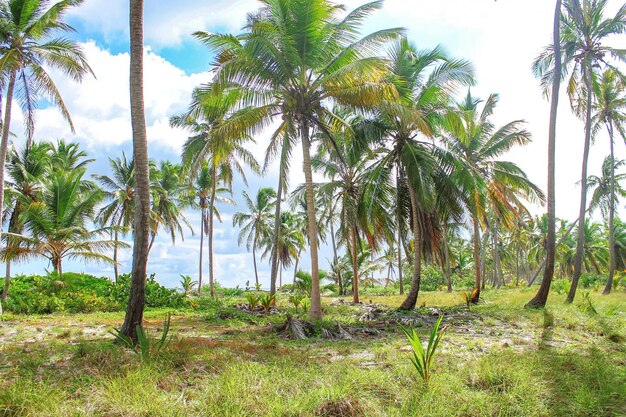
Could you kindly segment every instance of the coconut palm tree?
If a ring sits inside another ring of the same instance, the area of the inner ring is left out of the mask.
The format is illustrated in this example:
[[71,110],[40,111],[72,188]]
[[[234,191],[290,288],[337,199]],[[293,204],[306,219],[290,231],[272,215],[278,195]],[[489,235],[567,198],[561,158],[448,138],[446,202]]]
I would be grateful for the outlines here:
[[[262,246],[266,248],[261,258],[269,257],[274,251],[276,247],[279,275],[282,277],[282,269],[291,267],[295,262],[294,273],[294,277],[297,272],[298,260],[302,250],[306,244],[306,240],[302,225],[303,221],[302,216],[296,213],[286,211],[282,211],[281,215],[278,239],[278,245],[274,244],[274,234],[266,236]],[[279,288],[282,287],[282,278],[279,278]]]
[[187,129],[191,134],[183,146],[182,159],[184,167],[192,176],[196,175],[203,163],[208,160],[211,171],[211,183],[215,185],[212,189],[208,207],[209,281],[211,296],[214,296],[213,227],[215,202],[217,189],[217,184],[222,184],[232,192],[232,183],[236,172],[241,176],[245,184],[247,183],[244,167],[248,167],[254,172],[259,172],[259,166],[253,154],[243,146],[248,142],[253,141],[252,134],[258,132],[260,126],[255,111],[245,109],[238,111],[237,106],[244,93],[240,88],[217,89],[214,85],[208,84],[195,89],[187,113],[171,118],[170,122],[171,126]]
[[263,0],[261,10],[249,16],[244,34],[238,36],[198,32],[195,36],[214,50],[218,66],[214,79],[216,84],[227,85],[236,82],[246,89],[245,103],[254,103],[266,124],[277,116],[281,117],[280,125],[272,137],[271,153],[279,155],[286,139],[292,145],[300,138],[303,155],[313,287],[310,314],[316,320],[322,317],[320,296],[316,213],[311,162],[311,144],[314,133],[320,131],[330,131],[329,125],[338,119],[325,104],[331,101],[357,109],[369,109],[385,100],[394,98],[393,91],[386,82],[385,60],[380,58],[380,47],[383,42],[397,35],[398,30],[382,30],[359,39],[358,30],[367,16],[383,4],[379,1],[367,4],[347,14],[343,14],[343,8],[325,0]]
[[126,157],[124,152],[122,156],[114,159],[109,158],[109,163],[112,173],[110,176],[106,175],[93,175],[104,190],[104,199],[109,203],[101,208],[96,218],[96,222],[102,226],[108,225],[115,226],[113,233],[113,238],[116,243],[113,252],[115,280],[117,282],[119,275],[119,267],[117,263],[119,235],[120,233],[125,234],[132,230],[135,213],[135,186],[134,161]]
[[[583,147],[583,158],[581,172],[581,196],[578,222],[583,225],[587,209],[587,176],[588,158],[593,130],[592,121],[592,112],[596,98],[594,86],[594,72],[599,68],[615,68],[615,64],[609,57],[618,62],[626,62],[626,57],[621,50],[607,45],[607,38],[624,33],[626,29],[626,4],[621,7],[614,17],[605,18],[605,9],[607,0],[569,0],[564,3],[564,10],[561,23],[560,45],[563,58],[563,74],[569,77],[567,90],[574,113],[585,120],[585,135]],[[534,63],[535,72],[542,78],[544,86],[548,85],[553,75],[554,47],[549,45]],[[582,270],[584,252],[584,228],[579,228],[574,273],[571,286],[566,301],[571,303],[575,296],[577,286]]]
[[150,174],[144,102],[143,79],[143,0],[130,0],[130,86],[131,120],[133,136],[133,154],[136,191],[132,275],[131,279],[130,294],[125,319],[120,331],[136,343],[137,340],[136,327],[142,325],[145,302],[145,291],[147,263],[149,254],[149,241],[151,226]]
[[71,118],[63,100],[49,72],[50,68],[79,81],[92,72],[85,58],[82,48],[73,40],[57,36],[73,31],[72,27],[62,20],[69,9],[80,4],[83,0],[64,0],[51,5],[45,0],[10,0],[0,3],[0,68],[1,80],[0,85],[5,93],[4,119],[2,125],[2,138],[0,142],[0,218],[2,218],[4,191],[4,175],[10,129],[13,102],[15,97],[25,116],[25,124],[27,139],[27,147],[31,147],[35,124],[35,116],[39,101],[45,98],[57,106],[73,130]]
[[[207,161],[205,161],[197,173],[194,182],[194,186],[196,198],[196,206],[201,210],[200,241],[198,290],[202,289],[203,279],[203,260],[204,236],[209,234],[209,205],[218,201],[228,203],[234,206],[235,202],[233,200],[222,195],[230,192],[226,187],[217,187],[215,191],[215,196],[212,200],[213,192],[212,171]],[[220,222],[222,221],[218,208],[214,206],[212,211]]]
[[115,242],[101,238],[111,231],[107,227],[90,230],[88,227],[95,217],[96,207],[102,199],[103,193],[93,184],[83,180],[84,168],[67,172],[53,172],[43,186],[41,201],[32,201],[20,216],[27,234],[9,234],[10,238],[9,242],[16,242],[16,245],[9,245],[2,254],[5,260],[22,260],[34,256],[44,257],[50,261],[56,273],[63,275],[62,263],[65,258],[101,261],[111,263],[115,261],[102,253],[115,247]]
[[[8,222],[8,232],[14,234],[22,234],[24,225],[20,217],[29,204],[40,199],[42,183],[50,169],[49,148],[47,143],[35,144],[30,147],[25,147],[19,150],[13,147],[9,154],[7,172],[9,178],[6,192],[12,194],[9,210],[5,214],[6,222]],[[7,259],[6,264],[5,286],[2,295],[2,300],[6,300],[11,278],[11,262]],[[7,246],[16,246],[18,242],[11,241],[11,237],[7,237]]]
[[169,232],[172,244],[175,244],[177,233],[184,241],[183,225],[187,226],[193,235],[193,229],[183,212],[184,209],[192,206],[194,197],[194,190],[189,184],[183,181],[182,169],[180,165],[174,164],[168,161],[161,161],[158,169],[154,170],[151,186],[152,198],[152,215],[153,221],[150,235],[149,252],[151,249],[157,236],[159,228],[164,228]]
[[260,285],[259,281],[256,257],[256,250],[260,245],[261,242],[271,235],[271,221],[273,205],[276,204],[276,191],[270,187],[265,187],[258,190],[254,202],[244,190],[243,195],[248,212],[238,212],[233,215],[233,226],[241,227],[238,244],[240,245],[246,240],[246,246],[248,250],[252,249],[256,287]]
[[455,92],[459,86],[471,84],[473,80],[471,65],[467,61],[451,59],[439,48],[419,52],[407,39],[403,38],[395,42],[390,51],[390,69],[400,101],[382,106],[378,123],[382,130],[380,145],[386,151],[378,160],[371,176],[380,186],[374,188],[383,191],[382,184],[392,184],[394,175],[398,198],[396,203],[398,216],[397,225],[410,224],[414,238],[412,261],[413,269],[410,289],[400,309],[409,310],[415,308],[420,287],[422,254],[438,247],[437,243],[441,237],[441,230],[436,213],[448,210],[455,213],[458,220],[461,212],[458,189],[450,180],[450,156],[428,139],[434,136],[436,127],[449,103],[451,94]]
[[[610,253],[608,280],[603,293],[608,295],[612,288],[616,265],[614,226],[615,209],[616,199],[618,195],[622,196],[623,190],[618,182],[623,179],[624,175],[615,176],[615,170],[624,165],[624,161],[616,161],[614,154],[614,140],[615,129],[626,143],[626,82],[620,74],[612,69],[607,69],[595,84],[597,100],[595,112],[592,124],[596,133],[604,124],[609,135],[610,152],[608,160],[604,160],[602,178],[589,178],[589,187],[596,187],[590,206],[592,207],[603,201],[604,215],[608,214],[609,249]],[[609,168],[608,185],[606,181],[607,177],[605,168]],[[594,198],[597,192],[599,198]],[[608,205],[605,203],[608,196]]]
[[50,159],[53,170],[71,171],[70,170],[85,168],[91,163],[95,161],[95,159],[90,159],[85,151],[81,149],[79,144],[74,142],[69,142],[69,143],[62,139],[61,139],[54,143],[48,144],[50,151]]
[[[480,109],[481,100],[475,99],[469,91],[464,100],[458,103],[456,109],[448,113],[443,123],[444,141],[451,153],[455,155],[458,165],[453,173],[456,181],[462,187],[466,205],[472,219],[473,231],[474,259],[478,259],[480,255],[480,231],[487,223],[489,211],[493,211],[494,227],[499,218],[506,225],[514,225],[520,214],[525,211],[522,199],[535,202],[544,200],[543,192],[529,180],[524,172],[515,163],[499,160],[500,156],[517,146],[530,143],[530,133],[523,128],[524,120],[511,121],[498,129],[490,120],[498,101],[498,96],[491,94]],[[472,302],[479,302],[482,272],[479,262],[475,262],[475,286],[472,296]]]
[[[546,246],[546,259],[543,279],[537,294],[525,306],[532,308],[541,308],[545,307],[554,273],[555,265],[556,239],[556,225],[555,196],[556,192],[555,175],[556,147],[556,131],[559,94],[562,72],[561,33],[562,0],[556,0],[553,28],[553,46],[554,52],[552,56],[553,67],[550,87],[546,84],[544,90],[551,100],[548,140],[547,210],[548,228]],[[548,88],[552,89],[548,95]]]

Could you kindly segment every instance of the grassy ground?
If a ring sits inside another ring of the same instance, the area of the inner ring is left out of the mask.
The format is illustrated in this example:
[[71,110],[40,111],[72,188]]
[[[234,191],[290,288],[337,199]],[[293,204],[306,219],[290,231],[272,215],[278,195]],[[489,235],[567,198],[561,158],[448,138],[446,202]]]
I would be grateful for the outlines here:
[[[531,311],[522,309],[533,293],[527,289],[485,291],[485,302],[465,312],[459,293],[420,293],[420,317],[429,318],[443,310],[447,327],[434,368],[434,375],[428,387],[418,378],[408,358],[408,345],[397,324],[358,321],[366,309],[338,303],[337,299],[324,298],[326,319],[316,325],[321,328],[340,322],[347,327],[377,328],[377,335],[363,334],[351,340],[333,341],[318,338],[302,341],[288,340],[274,331],[271,325],[284,322],[287,313],[296,313],[283,300],[278,300],[282,313],[260,318],[228,307],[241,300],[228,299],[200,310],[174,312],[172,318],[173,339],[168,348],[142,362],[133,352],[113,344],[108,331],[122,322],[121,312],[62,316],[4,316],[0,324],[0,416],[414,416],[626,416],[626,292],[603,296],[592,291],[590,297],[594,312],[580,294],[574,305],[563,304],[564,295],[552,294],[547,310]],[[147,328],[156,337],[166,311],[147,311]],[[364,302],[398,307],[401,297],[365,297]],[[429,329],[426,325],[417,328],[425,336]]]

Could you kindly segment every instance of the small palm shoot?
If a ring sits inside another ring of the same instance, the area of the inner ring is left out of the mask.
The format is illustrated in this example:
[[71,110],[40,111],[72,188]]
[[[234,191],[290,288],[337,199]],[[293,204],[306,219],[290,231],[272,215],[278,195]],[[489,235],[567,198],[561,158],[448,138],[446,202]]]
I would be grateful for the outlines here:
[[193,292],[194,288],[198,285],[198,281],[193,281],[190,275],[184,275],[180,274],[181,278],[180,284],[183,291],[184,296],[187,297]]
[[444,315],[441,315],[433,327],[431,331],[430,337],[427,348],[425,349],[417,333],[414,328],[402,328],[411,345],[412,349],[412,355],[410,358],[416,370],[425,383],[427,385],[431,377],[433,360],[437,351],[437,348],[442,337],[445,331],[445,327],[440,329],[440,326]]
[[157,340],[151,338],[146,330],[141,326],[137,324],[137,343],[135,344],[128,336],[124,334],[118,329],[115,329],[109,333],[115,336],[116,340],[122,343],[126,347],[132,349],[139,357],[142,362],[150,361],[153,357],[167,347],[171,338],[167,338],[170,330],[171,316],[168,312],[168,316],[164,319],[163,328],[161,333],[161,337]]
[[263,308],[265,313],[265,314],[269,314],[270,311],[273,306],[275,306],[275,295],[265,294],[259,298],[259,302]]
[[470,311],[472,302],[472,297],[471,292],[461,292],[460,295],[461,297],[464,301],[466,305],[468,311]]
[[246,294],[246,299],[248,302],[250,310],[252,311],[256,309],[258,305],[259,301],[259,297],[257,294],[253,293],[250,293]]
[[299,306],[301,305],[303,301],[304,301],[305,295],[300,293],[292,294],[289,298],[289,300],[294,306],[296,314],[297,314]]

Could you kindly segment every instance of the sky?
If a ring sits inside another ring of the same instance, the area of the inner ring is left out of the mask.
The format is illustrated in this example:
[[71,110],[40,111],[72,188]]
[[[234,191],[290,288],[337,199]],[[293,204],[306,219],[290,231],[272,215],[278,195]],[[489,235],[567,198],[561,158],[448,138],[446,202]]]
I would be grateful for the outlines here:
[[[506,156],[508,160],[518,163],[535,183],[545,190],[547,175],[547,142],[549,105],[531,71],[532,60],[551,39],[554,2],[545,0],[387,0],[381,10],[373,14],[363,29],[364,33],[391,27],[403,27],[411,41],[422,50],[440,45],[453,56],[468,59],[474,63],[478,84],[471,89],[474,96],[484,98],[495,92],[501,97],[493,118],[498,126],[513,120],[524,119],[534,141],[526,147],[515,149]],[[58,111],[50,107],[38,110],[35,139],[52,141],[62,138],[79,143],[96,161],[90,168],[90,173],[108,173],[108,159],[132,153],[128,75],[128,0],[86,0],[81,6],[72,10],[66,19],[78,31],[71,36],[81,44],[95,75],[78,84],[55,73],[54,78],[69,110],[77,132],[72,133]],[[196,31],[237,33],[244,24],[247,13],[255,11],[260,5],[254,0],[181,0],[175,1],[145,0],[145,106],[150,157],[156,160],[179,160],[181,147],[187,136],[185,131],[169,128],[168,118],[187,109],[193,88],[210,80],[211,53],[191,36]],[[584,132],[582,123],[572,115],[567,99],[563,94],[559,111],[557,133],[557,217],[574,220],[578,213],[580,190],[578,186]],[[197,233],[185,230],[184,240],[179,239],[173,244],[163,231],[157,239],[149,258],[148,272],[156,274],[157,280],[171,287],[176,286],[182,274],[197,278],[198,268],[200,214],[189,210],[186,215]],[[251,254],[237,244],[238,229],[232,227],[232,214],[245,207],[239,203],[238,207],[220,206],[223,222],[215,226],[215,277],[223,285],[244,287],[247,281],[254,282]],[[277,185],[277,168],[273,167],[264,178],[248,175],[248,187],[238,178],[234,184],[234,198],[240,203],[243,190],[254,196],[260,187]],[[602,160],[609,153],[608,138],[603,134],[597,138],[590,155],[589,174],[599,174]],[[64,264],[64,271],[84,272],[112,277],[112,266],[69,261]],[[41,273],[52,267],[42,260],[14,265],[14,273]],[[300,153],[295,152],[290,183],[293,187],[303,181]],[[15,142],[19,145],[24,139],[20,131],[23,116],[14,105],[12,129],[17,135]],[[250,147],[261,161],[269,133],[260,135]],[[265,287],[269,286],[269,266],[266,260],[259,262],[260,279]],[[120,255],[121,271],[131,271],[131,250],[125,250]],[[326,267],[332,252],[324,246],[320,253],[321,267]],[[609,0],[607,13],[614,13],[621,4],[621,0]],[[619,140],[615,149],[618,157],[626,159],[626,149]],[[347,10],[362,5],[363,0],[344,0]],[[625,37],[610,40],[613,46],[626,47]],[[300,266],[305,269],[310,266],[308,253],[303,253]],[[294,271],[284,271],[285,282],[290,282]],[[532,213],[541,214],[545,209],[531,206]],[[204,274],[208,278],[208,265],[205,261]]]

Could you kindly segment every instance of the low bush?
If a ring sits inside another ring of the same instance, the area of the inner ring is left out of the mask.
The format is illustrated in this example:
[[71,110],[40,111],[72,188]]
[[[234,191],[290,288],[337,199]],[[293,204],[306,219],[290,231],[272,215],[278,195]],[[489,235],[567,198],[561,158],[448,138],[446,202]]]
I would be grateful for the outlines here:
[[[118,281],[114,282],[105,277],[96,277],[91,275],[67,272],[60,278],[58,274],[40,275],[19,275],[13,278],[9,290],[9,295],[3,307],[8,311],[19,314],[48,314],[57,312],[78,313],[85,313],[99,311],[119,311],[125,308],[130,292],[130,274],[120,275]],[[153,275],[146,280],[146,306],[151,307],[160,307],[179,308],[183,306],[184,296],[173,289],[169,289],[159,284]]]

